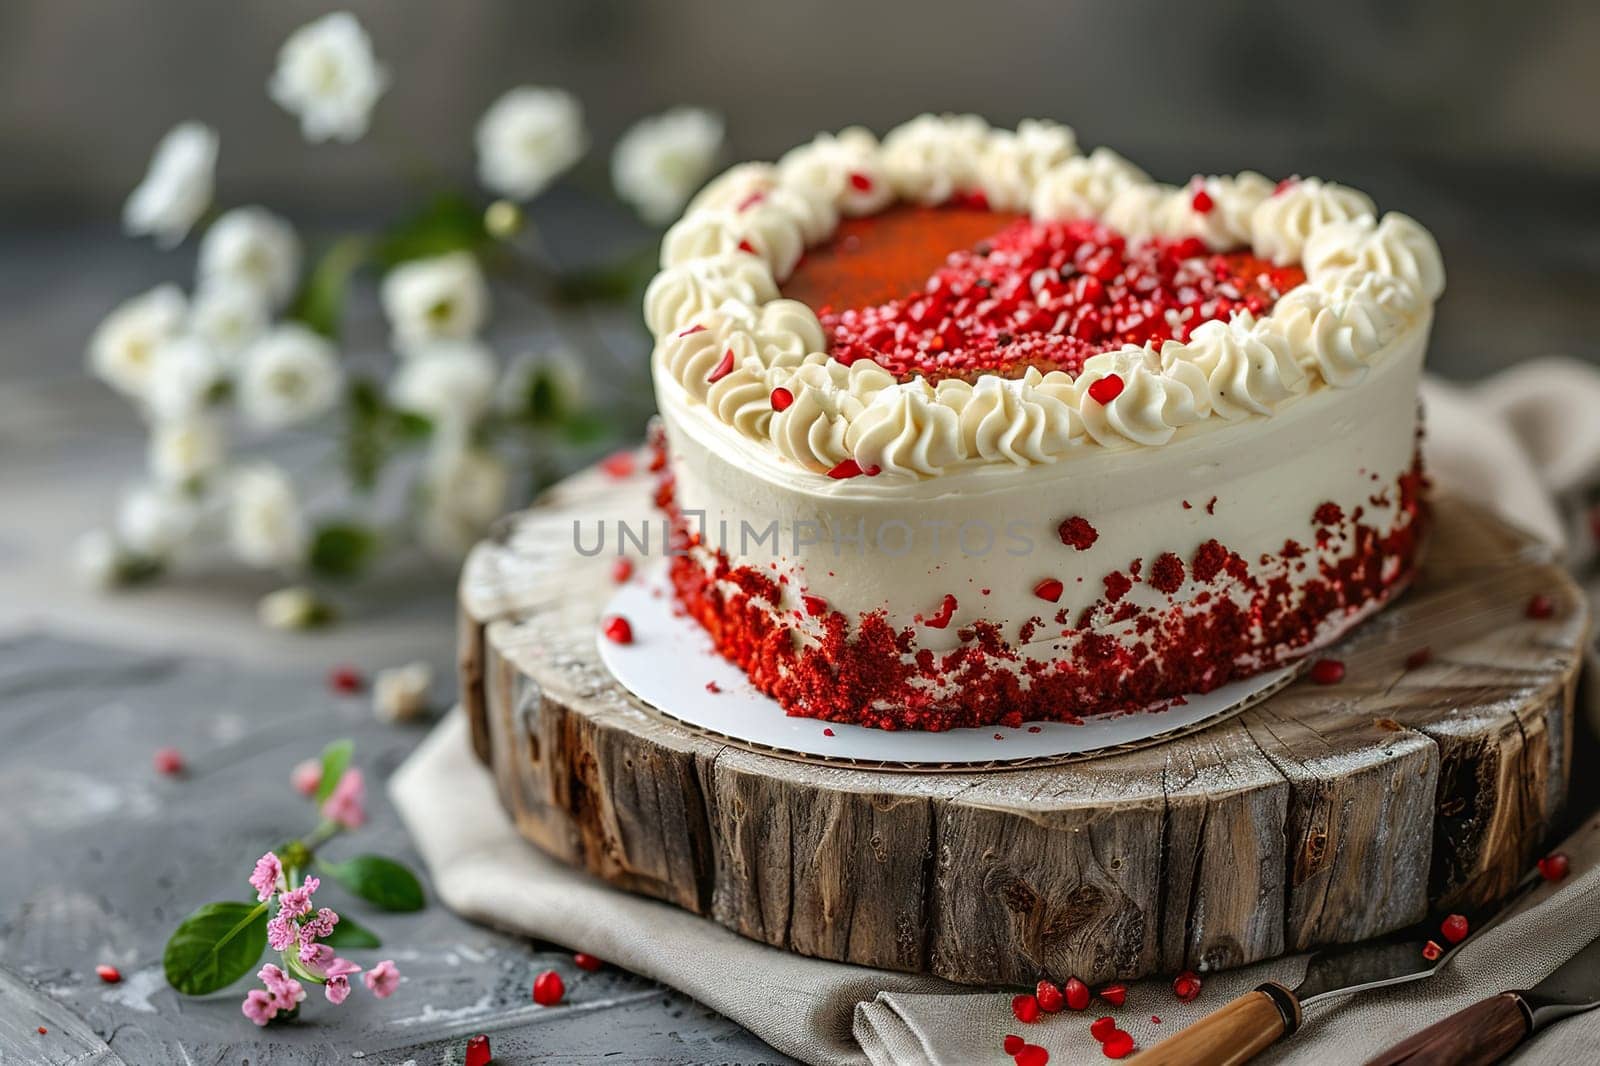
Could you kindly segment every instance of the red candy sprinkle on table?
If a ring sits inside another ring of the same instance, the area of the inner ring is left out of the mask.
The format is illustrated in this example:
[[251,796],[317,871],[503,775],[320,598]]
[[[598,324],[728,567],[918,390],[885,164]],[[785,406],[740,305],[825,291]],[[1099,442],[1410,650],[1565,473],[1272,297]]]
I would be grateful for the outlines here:
[[1089,1005],[1091,994],[1087,985],[1076,977],[1071,977],[1065,984],[1063,988],[1067,1007],[1074,1011],[1082,1011]]
[[1554,615],[1554,604],[1549,596],[1542,594],[1536,594],[1527,602],[1526,615],[1532,619],[1548,619]]
[[177,748],[168,746],[158,749],[153,755],[153,765],[157,772],[167,776],[175,776],[184,772],[186,765],[182,754]]
[[95,967],[95,972],[98,978],[103,982],[109,984],[114,984],[119,983],[122,979],[120,972],[116,967],[106,964],[102,964]]
[[1026,1041],[1018,1035],[1012,1034],[1007,1034],[1004,1039],[1003,1044],[1003,1049],[1006,1054],[1011,1055],[1015,1055],[1026,1045]]
[[1040,1013],[1040,1005],[1035,995],[1031,994],[1021,994],[1014,997],[1012,1001],[1012,1013],[1021,1022],[1030,1024],[1038,1021]]
[[594,955],[580,952],[574,954],[573,959],[575,964],[581,969],[591,972],[598,972],[604,965],[603,961]]
[[1104,1016],[1095,1020],[1090,1027],[1090,1033],[1097,1041],[1104,1042],[1111,1034],[1117,1030],[1115,1019],[1109,1016]]
[[1064,585],[1059,579],[1047,578],[1037,583],[1033,589],[1034,596],[1049,602],[1058,602],[1064,590]]
[[1423,957],[1429,961],[1436,961],[1441,957],[1443,952],[1441,946],[1433,940],[1427,941],[1422,950]]
[[1046,979],[1041,979],[1036,986],[1035,996],[1042,1012],[1053,1014],[1062,1011],[1066,1005],[1066,1000],[1061,987]]
[[1541,875],[1546,881],[1555,882],[1563,879],[1568,875],[1570,868],[1570,862],[1568,857],[1565,853],[1555,852],[1538,860],[1538,868]]
[[1118,983],[1102,987],[1096,994],[1104,1001],[1119,1007],[1124,1005],[1126,999],[1127,989],[1125,984]]
[[634,569],[632,561],[626,558],[618,558],[613,565],[611,575],[614,582],[620,584],[627,582],[632,576]]
[[1470,930],[1468,919],[1460,914],[1451,914],[1444,919],[1441,925],[1441,933],[1447,941],[1453,944],[1458,943],[1466,938]]
[[1322,685],[1333,685],[1343,681],[1346,671],[1345,666],[1340,660],[1322,659],[1313,663],[1309,671],[1309,677],[1316,683]]
[[1195,999],[1200,993],[1202,984],[1201,979],[1193,971],[1183,971],[1174,979],[1173,988],[1176,997],[1183,1002],[1189,1002]]
[[1050,1058],[1048,1050],[1038,1045],[1026,1044],[1018,1052],[1013,1055],[1014,1062],[1019,1066],[1046,1066]]
[[537,975],[533,983],[532,1000],[539,1005],[549,1007],[560,1003],[564,996],[565,991],[564,982],[558,973],[552,970],[543,972]]
[[1111,1033],[1106,1040],[1102,1042],[1102,1051],[1107,1058],[1116,1059],[1122,1059],[1134,1050],[1135,1044],[1133,1037],[1125,1031],[1119,1029]]
[[488,1066],[492,1057],[489,1039],[486,1035],[479,1034],[469,1038],[467,1042],[464,1061],[464,1066]]
[[345,664],[333,667],[329,672],[327,679],[327,683],[330,690],[340,695],[353,695],[361,692],[365,686],[365,680],[363,674],[353,666]]
[[606,637],[614,643],[626,645],[632,643],[633,637],[631,626],[627,619],[620,616],[613,616],[604,623],[602,631]]
[[602,470],[610,476],[617,479],[623,479],[632,475],[635,468],[635,457],[633,451],[621,451],[611,455],[600,463]]

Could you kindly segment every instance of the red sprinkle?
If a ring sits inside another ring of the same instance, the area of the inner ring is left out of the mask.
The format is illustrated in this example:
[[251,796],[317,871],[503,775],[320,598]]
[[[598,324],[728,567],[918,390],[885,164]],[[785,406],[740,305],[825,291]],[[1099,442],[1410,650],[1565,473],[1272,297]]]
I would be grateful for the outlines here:
[[1200,994],[1202,981],[1193,971],[1183,971],[1174,979],[1173,988],[1176,997],[1183,1002],[1190,1002]]
[[47,1035],[49,1030],[44,1026],[37,1026],[36,1032],[40,1035]]
[[1029,1024],[1037,1022],[1040,1014],[1040,1005],[1035,995],[1031,994],[1022,994],[1014,997],[1012,1001],[1012,1011],[1015,1017],[1021,1022]]
[[618,558],[613,564],[611,576],[613,581],[619,584],[624,583],[630,579],[634,571],[634,566],[631,560],[624,558]]
[[1023,1037],[1013,1034],[1007,1034],[1004,1039],[1003,1044],[1003,1049],[1006,1054],[1011,1055],[1016,1055],[1027,1044]]
[[1066,1000],[1061,987],[1047,979],[1041,979],[1036,986],[1035,996],[1042,1011],[1051,1014],[1058,1013],[1063,1010],[1066,1005]]
[[1466,938],[1470,930],[1468,919],[1459,913],[1453,913],[1445,918],[1441,924],[1441,933],[1450,944],[1457,944]]
[[826,736],[831,737],[836,735],[834,731],[830,727],[825,727],[823,731],[823,735]]
[[625,450],[614,453],[603,460],[600,465],[603,471],[613,478],[618,479],[624,479],[632,475],[635,470],[635,454],[631,451]]
[[574,954],[573,959],[575,964],[581,969],[591,972],[597,972],[604,966],[604,962],[597,957],[590,954],[580,952]]
[[1058,534],[1063,544],[1081,551],[1090,549],[1098,538],[1098,531],[1082,516],[1073,516],[1063,521],[1058,528]]
[[1157,1025],[1162,1024],[1161,1019],[1156,1015],[1151,1015],[1151,1023]]
[[1125,984],[1117,983],[1102,987],[1096,994],[1104,1001],[1118,1007],[1123,1006],[1126,1000],[1127,988]]
[[1212,211],[1215,206],[1214,200],[1203,187],[1197,187],[1192,197],[1191,204],[1194,211],[1203,214],[1207,214]]
[[945,594],[937,612],[923,621],[924,625],[929,628],[940,629],[946,628],[949,624],[957,607],[956,597],[950,594]]
[[1058,601],[1064,590],[1064,585],[1059,579],[1047,578],[1037,583],[1033,589],[1033,593],[1039,598],[1053,603]]
[[1424,646],[1411,653],[1404,662],[1405,670],[1415,670],[1427,665],[1432,661],[1433,655],[1430,647]]
[[1553,602],[1549,596],[1542,594],[1535,594],[1528,602],[1526,609],[1526,616],[1532,619],[1547,619],[1553,616],[1555,608]]
[[865,472],[854,458],[847,458],[828,471],[827,476],[834,479],[844,479],[862,476]]
[[1102,1043],[1102,1051],[1107,1058],[1116,1059],[1122,1059],[1134,1050],[1135,1044],[1133,1037],[1125,1031],[1117,1029]]
[[785,387],[778,387],[773,389],[770,395],[770,405],[775,412],[782,412],[792,405],[794,401],[793,393]]
[[849,182],[854,189],[863,192],[870,192],[874,187],[871,179],[866,175],[859,172],[851,172],[848,177]]
[[711,694],[719,694],[723,691],[720,686],[715,680],[706,682],[705,687],[704,685],[706,691]]
[[733,371],[735,358],[733,348],[728,348],[720,360],[707,377],[707,383],[714,383],[725,377]]
[[480,1034],[469,1038],[467,1042],[464,1062],[464,1066],[488,1066],[492,1057],[488,1036]]
[[1097,1019],[1090,1026],[1090,1033],[1097,1041],[1104,1042],[1117,1028],[1114,1018],[1106,1015]]
[[1570,862],[1568,856],[1561,852],[1556,852],[1538,860],[1538,868],[1541,875],[1546,881],[1554,882],[1562,880],[1568,875],[1570,868]]
[[542,972],[536,976],[532,990],[532,998],[535,1003],[547,1007],[559,1004],[564,997],[565,989],[563,980],[557,972],[552,970]]
[[1064,992],[1068,1008],[1074,1011],[1082,1011],[1089,1005],[1091,994],[1087,985],[1076,977],[1071,977],[1064,985]]
[[1014,1054],[1013,1058],[1017,1066],[1045,1066],[1049,1061],[1049,1052],[1040,1045],[1025,1044],[1021,1050]]
[[95,972],[101,981],[108,984],[114,984],[118,983],[122,980],[122,976],[116,967],[106,964],[100,964],[95,967]]
[[177,748],[168,746],[159,749],[154,753],[153,760],[154,767],[158,773],[169,776],[181,775],[187,768],[182,754]]
[[621,616],[613,616],[604,623],[602,631],[606,637],[615,643],[624,645],[633,643],[633,635],[630,623]]
[[801,600],[808,617],[818,617],[827,612],[828,606],[826,599],[814,595],[802,594]]
[[747,239],[741,239],[737,245],[738,250],[753,255],[758,254],[754,246]]
[[1346,671],[1345,665],[1340,660],[1326,659],[1321,659],[1314,662],[1309,671],[1309,677],[1316,683],[1322,685],[1336,685],[1344,679]]
[[356,694],[361,692],[365,686],[365,680],[361,672],[351,665],[339,665],[331,669],[327,677],[327,685],[333,692],[344,695]]
[[1115,373],[1111,373],[1091,383],[1087,390],[1090,397],[1103,406],[1111,403],[1123,392],[1125,384],[1122,378]]
[[1437,961],[1442,955],[1442,948],[1436,941],[1428,940],[1422,950],[1423,957],[1429,961]]

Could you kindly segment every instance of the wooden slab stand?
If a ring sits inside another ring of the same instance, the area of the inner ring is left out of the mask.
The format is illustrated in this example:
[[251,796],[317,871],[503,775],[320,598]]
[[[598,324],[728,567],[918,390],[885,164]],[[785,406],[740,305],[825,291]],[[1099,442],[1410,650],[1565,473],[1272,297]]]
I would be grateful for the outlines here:
[[[511,516],[469,558],[461,584],[460,658],[463,699],[478,754],[492,767],[502,799],[522,834],[542,849],[613,884],[702,914],[750,938],[809,955],[975,983],[1032,983],[1042,974],[1099,981],[1188,968],[1229,967],[1319,944],[1365,939],[1424,917],[1430,906],[1465,908],[1505,894],[1538,854],[1567,793],[1574,693],[1587,616],[1581,592],[1531,539],[1470,505],[1440,499],[1427,562],[1414,589],[1332,652],[1347,664],[1347,680],[1330,688],[1302,681],[1217,727],[1141,750],[1047,767],[926,774],[810,762],[747,749],[661,717],[612,681],[595,652],[595,623],[611,591],[611,555],[585,559],[573,549],[573,523],[651,518],[646,476],[617,479],[592,470],[561,483],[530,510]],[[1554,601],[1554,618],[1529,619],[1525,605],[1537,593]],[[1424,645],[1433,651],[1428,665],[1407,671],[1404,661]]]

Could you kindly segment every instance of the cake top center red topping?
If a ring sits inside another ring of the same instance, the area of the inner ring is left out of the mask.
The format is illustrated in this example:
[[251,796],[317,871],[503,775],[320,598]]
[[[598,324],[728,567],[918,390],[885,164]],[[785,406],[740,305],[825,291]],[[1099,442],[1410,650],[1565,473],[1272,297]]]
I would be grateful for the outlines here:
[[966,206],[935,208],[899,207],[879,215],[847,221],[828,245],[811,253],[784,287],[784,294],[816,308],[834,357],[845,364],[869,358],[901,378],[973,378],[986,372],[1019,377],[1028,367],[1077,373],[1088,356],[1125,345],[1183,340],[1203,321],[1228,319],[1237,309],[1265,315],[1280,296],[1306,279],[1300,267],[1277,267],[1246,252],[1212,253],[1197,239],[1130,239],[1094,221],[1037,222]]

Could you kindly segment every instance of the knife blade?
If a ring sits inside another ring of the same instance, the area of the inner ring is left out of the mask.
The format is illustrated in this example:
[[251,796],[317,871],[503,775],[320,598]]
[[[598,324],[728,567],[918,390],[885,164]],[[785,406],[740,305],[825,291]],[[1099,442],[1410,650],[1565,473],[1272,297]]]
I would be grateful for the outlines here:
[[1501,1061],[1526,1040],[1556,1021],[1600,1007],[1600,940],[1596,938],[1532,989],[1505,992],[1474,1004],[1433,1025],[1373,1059],[1367,1066],[1456,1066],[1484,1066]]
[[1422,980],[1434,974],[1462,949],[1509,914],[1541,879],[1531,871],[1498,907],[1469,915],[1470,935],[1430,960],[1424,950],[1430,941],[1438,942],[1439,916],[1376,939],[1317,950],[1308,961],[1304,977],[1292,987],[1274,981],[1263,984],[1129,1060],[1139,1066],[1240,1066],[1279,1040],[1291,1036],[1299,1028],[1305,1008],[1364,991]]

